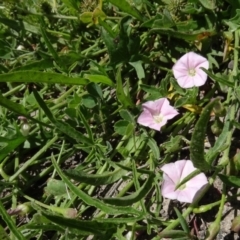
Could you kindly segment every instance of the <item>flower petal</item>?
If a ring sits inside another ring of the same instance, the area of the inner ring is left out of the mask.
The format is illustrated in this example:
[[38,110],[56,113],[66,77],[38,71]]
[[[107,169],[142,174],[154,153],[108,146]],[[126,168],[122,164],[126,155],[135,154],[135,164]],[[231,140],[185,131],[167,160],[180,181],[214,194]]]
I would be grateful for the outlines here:
[[143,109],[149,109],[147,110],[153,114],[151,115],[159,115],[161,111],[162,106],[166,98],[160,98],[160,99],[153,101],[149,101],[143,104],[142,105]]
[[162,183],[161,192],[163,197],[171,199],[177,199],[178,193],[177,191],[174,191],[176,185],[175,184],[172,180],[172,179],[168,177],[168,175],[164,173],[163,175],[163,179],[164,179]]
[[173,107],[172,107],[167,99],[165,99],[162,105],[161,112],[161,114],[165,117],[163,118],[168,120],[173,118],[177,115],[179,114],[177,110]]
[[142,113],[140,115],[137,120],[138,123],[144,126],[147,126],[148,128],[148,126],[153,124],[156,122],[154,122],[152,114],[146,109],[144,109]]

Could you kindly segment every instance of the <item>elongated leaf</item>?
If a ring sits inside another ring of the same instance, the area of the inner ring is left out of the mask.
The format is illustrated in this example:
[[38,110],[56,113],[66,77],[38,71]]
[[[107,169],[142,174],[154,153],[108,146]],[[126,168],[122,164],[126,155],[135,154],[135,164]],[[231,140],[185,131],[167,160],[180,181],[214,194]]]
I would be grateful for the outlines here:
[[174,207],[174,209],[179,219],[181,225],[184,231],[185,232],[189,234],[190,232],[188,225],[188,224],[185,219],[177,208]]
[[57,121],[54,123],[58,130],[59,130],[70,137],[74,139],[79,143],[83,143],[89,145],[89,146],[93,146],[93,144],[92,140],[84,135],[68,124],[61,121]]
[[154,28],[150,30],[149,33],[157,32],[158,33],[170,36],[174,38],[182,39],[188,41],[202,40],[203,39],[207,37],[209,37],[214,35],[217,33],[213,30],[199,31],[195,31],[191,33],[176,31],[174,29],[166,28]]
[[9,229],[15,236],[18,240],[25,240],[25,238],[22,234],[17,228],[17,227],[14,223],[10,216],[6,211],[0,199],[0,214],[2,219],[4,220],[7,225]]
[[80,233],[82,232],[95,235],[105,235],[107,231],[109,228],[113,228],[115,227],[113,224],[109,223],[101,223],[88,220],[80,220],[65,218],[61,216],[56,216],[48,214],[44,211],[42,214],[49,220],[52,222],[57,224],[58,225],[69,228],[71,230],[72,228],[78,230],[82,231],[78,233],[82,234]]
[[160,237],[159,239],[165,238],[178,239],[176,238],[185,237],[189,237],[189,235],[183,231],[179,230],[171,230],[167,231],[164,231],[159,234],[159,238]]
[[3,240],[12,240],[10,238],[2,226],[0,224],[0,239]]
[[47,72],[29,71],[31,70],[27,71],[20,71],[8,73],[0,74],[0,82],[25,82],[32,83],[30,82],[45,83],[52,84],[57,83],[61,84],[78,85],[85,85],[89,82],[85,79],[81,78],[73,78],[60,74]]
[[43,100],[36,90],[33,90],[33,92],[34,96],[40,107],[44,112],[49,119],[52,123],[55,123],[56,121],[52,113]]
[[205,161],[204,152],[204,147],[205,135],[207,128],[208,123],[210,118],[210,114],[215,104],[220,99],[216,98],[205,106],[196,124],[193,132],[192,135],[190,146],[190,157],[192,161],[194,166],[199,169],[205,171],[209,170],[210,166],[206,160]]
[[216,74],[214,74],[210,71],[203,68],[200,68],[205,72],[206,72],[211,79],[220,83],[229,87],[233,87],[232,88],[234,87],[234,83],[233,82],[229,82],[229,81],[221,77],[216,76]]
[[26,140],[26,137],[22,136],[19,135],[19,136],[13,139],[9,139],[1,137],[0,138],[0,144],[4,143],[6,145],[2,147],[0,147],[0,164],[4,158],[10,153],[14,150],[21,144]]
[[120,9],[122,11],[126,13],[131,15],[141,21],[143,21],[143,16],[137,9],[130,5],[128,1],[124,0],[106,0],[109,2]]
[[227,185],[233,187],[235,187],[240,188],[240,178],[237,176],[229,176],[221,174],[218,174],[219,178]]
[[7,99],[8,98],[3,97],[1,93],[0,94],[0,105],[4,107],[5,107],[11,111],[12,111],[18,114],[23,116],[27,116],[28,115],[26,109],[20,104],[19,104]]
[[128,171],[127,171],[120,168],[112,172],[107,172],[100,174],[87,174],[80,170],[74,169],[70,169],[63,172],[69,177],[77,181],[82,182],[96,186],[103,185],[105,185],[113,183],[117,181],[121,178],[126,175]]
[[116,77],[117,85],[116,94],[117,92],[117,97],[119,101],[124,107],[133,106],[133,104],[131,98],[129,94],[129,92],[125,94],[123,87],[123,85],[121,75],[121,67],[119,67],[117,73]]
[[54,59],[42,59],[42,60],[30,63],[23,66],[18,67],[14,68],[11,72],[21,71],[32,70],[45,70],[45,69],[54,67],[53,60]]
[[75,186],[62,172],[53,156],[52,157],[52,162],[55,168],[59,175],[62,179],[67,185],[71,191],[79,197],[84,202],[88,205],[93,206],[103,211],[104,212],[112,215],[117,214],[130,214],[141,215],[141,212],[138,211],[133,208],[129,207],[121,207],[119,206],[116,208],[106,204],[97,199],[94,199]]
[[104,198],[103,201],[110,204],[120,206],[127,206],[131,205],[136,202],[139,201],[144,198],[151,189],[152,187],[154,176],[155,175],[151,174],[139,190],[130,195],[124,197],[118,198]]
[[209,150],[206,155],[206,161],[211,165],[212,163],[220,152],[224,150],[227,147],[225,143],[226,143],[226,140],[229,133],[230,121],[227,121],[224,126],[222,131],[215,143],[213,147],[209,149]]
[[84,78],[88,79],[89,81],[97,83],[101,83],[111,86],[113,86],[113,84],[112,80],[105,76],[101,75],[93,75],[88,74],[84,75]]

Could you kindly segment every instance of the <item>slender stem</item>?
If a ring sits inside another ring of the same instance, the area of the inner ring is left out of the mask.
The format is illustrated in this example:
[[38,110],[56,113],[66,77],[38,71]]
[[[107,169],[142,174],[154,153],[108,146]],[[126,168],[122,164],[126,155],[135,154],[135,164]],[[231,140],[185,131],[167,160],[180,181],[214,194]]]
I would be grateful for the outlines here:
[[14,180],[25,170],[42,154],[58,139],[58,136],[56,136],[52,139],[41,149],[30,159],[26,162],[25,162],[21,168],[9,178],[9,182],[12,182]]

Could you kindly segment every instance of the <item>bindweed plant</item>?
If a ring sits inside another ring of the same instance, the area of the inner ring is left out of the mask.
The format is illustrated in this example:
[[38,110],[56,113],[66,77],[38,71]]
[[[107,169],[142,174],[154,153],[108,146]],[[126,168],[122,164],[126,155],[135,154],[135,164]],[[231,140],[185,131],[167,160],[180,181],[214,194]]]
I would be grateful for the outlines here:
[[8,0],[0,3],[0,199],[0,239],[26,239],[80,239],[84,240],[97,239],[137,240],[146,239],[210,239],[234,238],[239,231],[239,211],[236,204],[239,194],[240,181],[239,176],[239,106],[240,96],[239,73],[239,30],[240,2],[231,0],[193,0],[189,1],[179,0],[50,0],[36,0],[18,1]]

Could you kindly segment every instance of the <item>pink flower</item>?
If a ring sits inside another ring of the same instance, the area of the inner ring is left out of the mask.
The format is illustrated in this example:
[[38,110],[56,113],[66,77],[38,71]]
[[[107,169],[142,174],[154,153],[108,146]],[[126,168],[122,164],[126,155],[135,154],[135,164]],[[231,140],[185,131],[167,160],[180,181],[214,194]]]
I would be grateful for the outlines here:
[[175,199],[181,202],[192,203],[195,197],[206,185],[208,182],[206,177],[205,174],[201,173],[197,175],[181,186],[176,191],[175,189],[178,183],[179,183],[186,177],[196,169],[190,160],[180,160],[173,163],[166,164],[160,169],[164,172],[163,176],[162,191],[162,196],[171,199]]
[[173,72],[174,76],[177,80],[178,84],[183,88],[190,88],[194,86],[200,86],[204,85],[207,79],[207,74],[201,69],[200,68],[202,67],[206,69],[210,68],[209,67],[209,63],[207,59],[193,52],[189,52],[184,55],[177,61],[173,67]]
[[144,126],[160,131],[161,127],[165,125],[167,122],[167,120],[171,119],[177,115],[179,115],[178,114],[177,110],[170,105],[168,100],[166,99],[168,98],[160,98],[160,99],[153,101],[149,101],[143,104],[142,105],[143,111],[140,115],[137,120],[138,123]]

